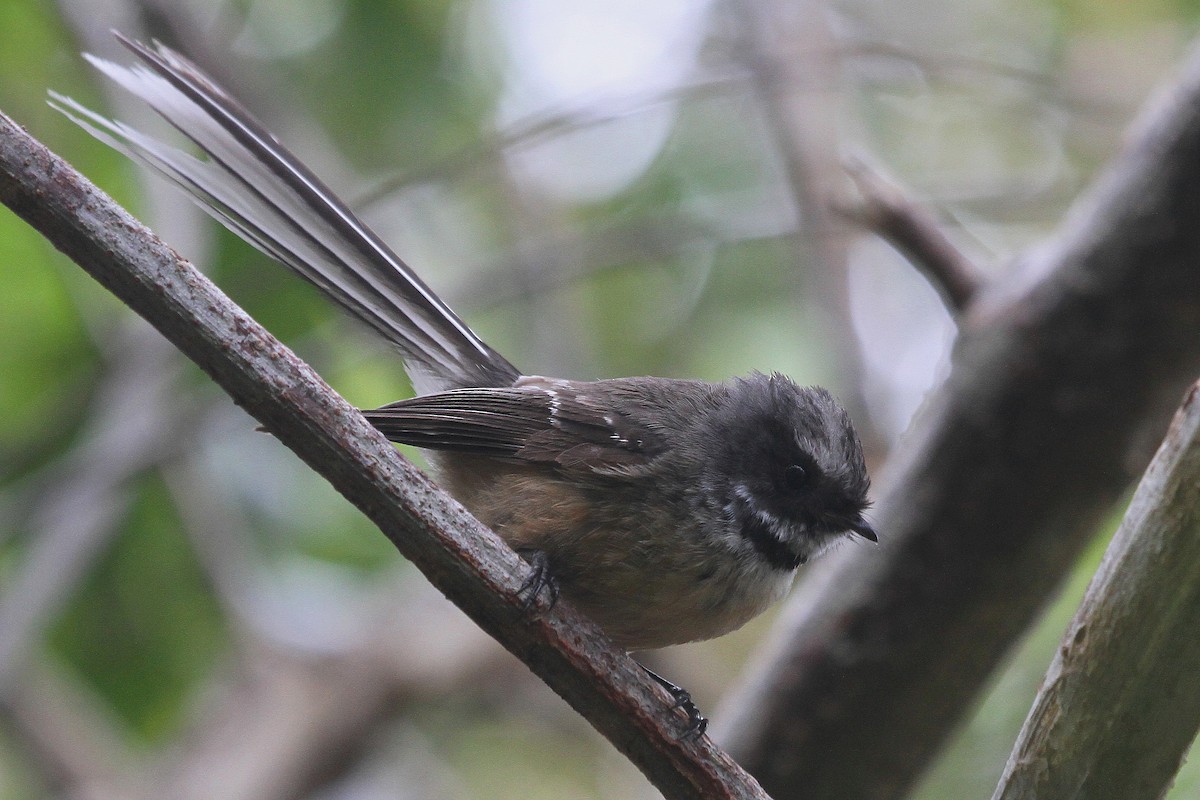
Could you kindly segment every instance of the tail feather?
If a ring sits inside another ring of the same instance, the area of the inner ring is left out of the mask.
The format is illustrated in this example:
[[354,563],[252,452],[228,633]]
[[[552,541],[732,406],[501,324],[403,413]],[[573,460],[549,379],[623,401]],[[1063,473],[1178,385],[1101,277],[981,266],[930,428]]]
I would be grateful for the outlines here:
[[230,96],[189,61],[161,44],[152,49],[116,34],[144,63],[129,68],[88,55],[88,60],[104,74],[146,102],[199,147],[208,159],[199,159],[118,122],[95,113],[67,97],[52,93],[52,105],[101,140],[156,170],[187,191],[201,207],[241,237],[319,287],[336,302],[396,345],[419,392],[459,387],[510,385],[519,374],[517,369],[473,333],[459,317],[334,194]]

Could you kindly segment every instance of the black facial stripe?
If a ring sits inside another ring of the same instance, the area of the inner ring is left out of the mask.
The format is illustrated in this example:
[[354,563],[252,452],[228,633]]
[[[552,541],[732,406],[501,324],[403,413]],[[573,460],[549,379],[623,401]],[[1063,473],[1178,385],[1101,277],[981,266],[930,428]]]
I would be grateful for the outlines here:
[[758,553],[774,568],[786,571],[793,571],[806,561],[804,557],[795,553],[776,537],[768,525],[742,502],[736,502],[734,506],[741,535],[747,539]]

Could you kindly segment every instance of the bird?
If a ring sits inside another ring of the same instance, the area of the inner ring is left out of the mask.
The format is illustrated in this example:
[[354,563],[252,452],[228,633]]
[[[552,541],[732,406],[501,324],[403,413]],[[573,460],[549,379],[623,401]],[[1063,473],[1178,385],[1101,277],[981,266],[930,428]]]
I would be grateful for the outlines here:
[[[483,340],[398,256],[235,98],[188,59],[162,43],[146,45],[115,33],[138,60],[130,67],[85,54],[95,68],[154,108],[202,152],[198,158],[52,91],[52,105],[97,137],[163,175],[228,228],[311,283],[397,348],[417,396],[362,412],[387,439],[421,448],[443,487],[533,565],[531,596],[548,586],[596,621],[616,645],[633,652],[720,636],[741,626],[784,596],[801,565],[847,536],[879,541],[866,515],[870,482],[859,436],[847,411],[825,388],[800,385],[783,375],[756,372],[722,381],[649,377],[574,380],[525,374]],[[693,732],[705,724],[686,692],[647,669],[687,711]]]

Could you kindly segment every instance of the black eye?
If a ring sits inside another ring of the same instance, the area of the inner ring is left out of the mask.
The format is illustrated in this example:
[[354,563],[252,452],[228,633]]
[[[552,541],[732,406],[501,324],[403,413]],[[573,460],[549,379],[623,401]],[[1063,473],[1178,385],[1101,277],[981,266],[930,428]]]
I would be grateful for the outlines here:
[[795,491],[806,487],[809,483],[809,473],[804,467],[797,464],[794,464],[787,467],[784,471],[783,476],[784,484],[787,489]]

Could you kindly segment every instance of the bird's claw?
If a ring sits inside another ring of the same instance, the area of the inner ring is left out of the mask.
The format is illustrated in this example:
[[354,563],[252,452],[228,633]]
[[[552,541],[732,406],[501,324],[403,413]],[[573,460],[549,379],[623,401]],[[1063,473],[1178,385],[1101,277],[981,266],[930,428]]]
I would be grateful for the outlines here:
[[560,586],[551,571],[549,558],[545,552],[540,550],[521,550],[520,555],[531,565],[531,571],[517,591],[517,595],[526,611],[531,611],[537,606],[539,596],[545,591],[548,598],[548,604],[545,610],[548,611],[556,605],[560,594]]
[[701,713],[693,701],[689,692],[642,665],[643,670],[657,683],[665,689],[673,698],[672,709],[681,709],[687,715],[688,725],[680,737],[686,739],[697,738],[704,735],[707,729],[708,721]]

